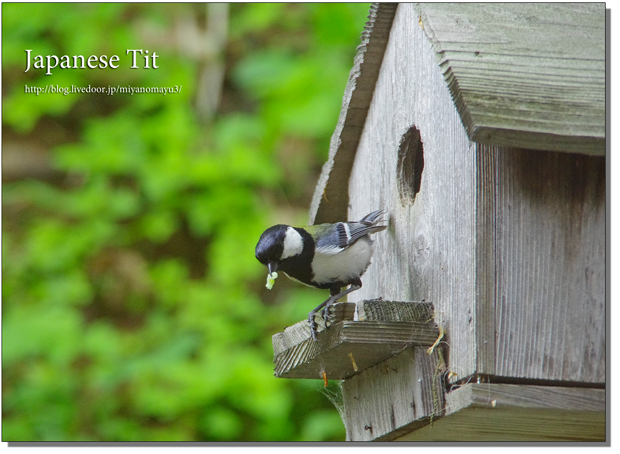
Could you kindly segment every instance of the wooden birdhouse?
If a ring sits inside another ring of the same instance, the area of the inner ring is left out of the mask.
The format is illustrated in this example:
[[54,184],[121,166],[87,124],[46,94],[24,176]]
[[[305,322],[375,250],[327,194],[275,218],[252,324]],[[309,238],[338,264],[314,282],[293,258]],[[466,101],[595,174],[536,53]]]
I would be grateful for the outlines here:
[[345,93],[340,116],[310,210],[310,224],[358,219],[378,208],[390,213],[389,229],[374,236],[375,253],[360,290],[349,295],[349,302],[336,305],[333,323],[313,342],[305,321],[274,336],[276,376],[342,380],[345,425],[348,440],[429,440],[606,441],[606,268],[605,3],[373,4]]

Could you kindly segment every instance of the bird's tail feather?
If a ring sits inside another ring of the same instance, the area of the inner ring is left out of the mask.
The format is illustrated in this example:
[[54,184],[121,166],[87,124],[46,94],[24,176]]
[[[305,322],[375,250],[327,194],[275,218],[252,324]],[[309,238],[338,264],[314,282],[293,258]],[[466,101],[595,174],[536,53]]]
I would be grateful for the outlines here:
[[[383,219],[383,215],[387,213],[383,210],[376,210],[363,217],[359,222],[366,224],[370,226],[374,226],[386,228],[388,223],[389,219]],[[377,225],[377,224],[385,222],[387,224],[382,226]]]

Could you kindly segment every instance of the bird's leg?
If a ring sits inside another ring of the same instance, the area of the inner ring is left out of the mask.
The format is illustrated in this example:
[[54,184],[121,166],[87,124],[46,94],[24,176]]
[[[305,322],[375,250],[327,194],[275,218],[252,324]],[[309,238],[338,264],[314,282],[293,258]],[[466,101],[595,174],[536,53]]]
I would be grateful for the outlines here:
[[330,305],[337,302],[341,298],[352,292],[360,289],[361,285],[352,284],[349,288],[332,297],[327,301],[322,314],[323,318],[327,324],[329,316],[329,311]]
[[323,314],[322,312],[323,319],[327,322],[328,317],[329,313],[329,306],[337,301],[344,296],[352,292],[361,288],[361,281],[360,285],[352,284],[349,288],[344,291],[330,297],[310,312],[308,319],[310,326],[311,335],[313,340],[317,341],[317,326],[315,320],[315,314],[323,308]]
[[315,319],[315,314],[324,307],[331,303],[333,296],[330,297],[310,312],[308,319],[310,327],[311,335],[314,341],[317,341],[317,325]]

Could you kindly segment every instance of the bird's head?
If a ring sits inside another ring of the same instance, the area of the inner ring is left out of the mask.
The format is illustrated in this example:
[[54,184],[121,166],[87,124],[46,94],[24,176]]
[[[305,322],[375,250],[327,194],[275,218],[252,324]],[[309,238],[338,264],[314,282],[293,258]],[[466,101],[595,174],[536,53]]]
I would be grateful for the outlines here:
[[267,266],[269,271],[270,276],[277,271],[282,261],[288,258],[301,254],[303,247],[303,238],[297,230],[289,226],[280,224],[269,228],[261,235],[255,250],[255,256],[262,264]]

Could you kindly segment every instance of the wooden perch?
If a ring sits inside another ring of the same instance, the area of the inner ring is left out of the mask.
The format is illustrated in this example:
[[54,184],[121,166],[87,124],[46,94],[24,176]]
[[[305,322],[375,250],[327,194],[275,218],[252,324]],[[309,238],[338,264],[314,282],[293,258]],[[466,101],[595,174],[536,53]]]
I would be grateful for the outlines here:
[[323,319],[317,315],[316,319],[318,326],[318,341],[312,340],[308,323],[304,320],[273,336],[275,376],[283,378],[306,378],[323,379],[325,374],[328,379],[345,379],[369,368],[378,363],[394,356],[409,346],[432,346],[438,337],[439,330],[434,321],[434,309],[432,303],[422,302],[398,302],[378,300],[366,300],[356,303],[337,303],[329,310],[332,317],[332,324],[326,330]]

